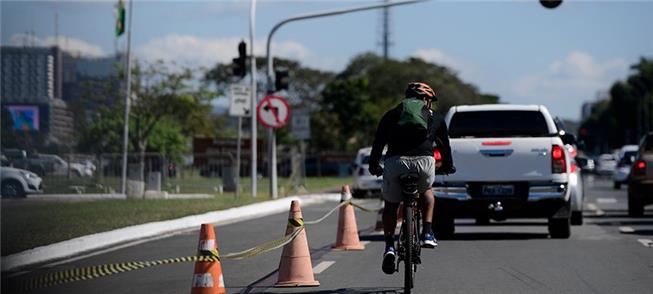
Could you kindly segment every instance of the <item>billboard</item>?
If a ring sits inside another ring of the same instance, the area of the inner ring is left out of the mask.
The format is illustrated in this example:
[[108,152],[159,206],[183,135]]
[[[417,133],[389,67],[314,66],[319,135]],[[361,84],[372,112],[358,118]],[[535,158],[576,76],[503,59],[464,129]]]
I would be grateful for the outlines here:
[[39,107],[35,105],[8,105],[6,107],[10,114],[14,123],[14,130],[31,131],[36,131],[40,129],[40,124]]

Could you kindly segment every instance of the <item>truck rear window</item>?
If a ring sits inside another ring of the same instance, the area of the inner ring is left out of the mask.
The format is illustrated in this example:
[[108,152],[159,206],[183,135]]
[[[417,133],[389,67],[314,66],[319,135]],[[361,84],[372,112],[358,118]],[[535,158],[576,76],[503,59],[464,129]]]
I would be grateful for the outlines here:
[[537,111],[504,111],[481,111],[455,112],[449,124],[449,136],[453,138],[468,137],[534,137],[551,136],[545,119],[541,112]]

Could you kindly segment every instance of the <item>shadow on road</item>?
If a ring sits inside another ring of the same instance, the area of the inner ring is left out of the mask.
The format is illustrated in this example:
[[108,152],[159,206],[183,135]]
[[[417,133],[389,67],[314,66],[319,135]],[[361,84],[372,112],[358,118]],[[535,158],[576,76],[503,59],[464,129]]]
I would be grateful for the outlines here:
[[[308,291],[300,292],[291,292],[297,294],[359,294],[392,294],[403,293],[403,289],[395,287],[389,287],[385,288],[353,288],[325,290]],[[262,292],[256,291],[257,289],[250,289],[245,292],[237,292],[242,294],[249,293],[266,293],[270,294],[279,292],[268,292],[267,287],[262,289],[258,289]]]
[[502,233],[500,232],[485,233],[481,232],[477,233],[456,233],[452,236],[446,239],[449,240],[474,241],[481,240],[494,240],[498,241],[505,240],[520,240],[543,239],[548,239],[548,233],[531,233],[509,232]]
[[469,227],[473,226],[484,227],[490,227],[511,226],[517,227],[528,226],[545,226],[547,225],[546,220],[543,222],[491,222],[487,224],[481,224],[483,225],[476,224],[472,222],[467,223],[455,223],[456,227],[462,226]]

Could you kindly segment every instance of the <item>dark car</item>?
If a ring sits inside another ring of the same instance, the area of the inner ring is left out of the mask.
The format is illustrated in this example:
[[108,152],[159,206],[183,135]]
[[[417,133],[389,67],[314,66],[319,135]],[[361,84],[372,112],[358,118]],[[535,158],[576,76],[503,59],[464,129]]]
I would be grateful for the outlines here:
[[630,175],[628,181],[628,212],[629,216],[642,216],[644,211],[644,206],[653,203],[653,132],[651,132],[642,139],[639,148],[637,156],[632,166]]

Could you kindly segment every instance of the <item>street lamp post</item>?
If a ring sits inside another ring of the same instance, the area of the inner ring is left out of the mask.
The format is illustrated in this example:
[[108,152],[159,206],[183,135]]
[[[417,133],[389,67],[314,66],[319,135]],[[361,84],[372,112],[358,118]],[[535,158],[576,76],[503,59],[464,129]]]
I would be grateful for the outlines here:
[[[272,38],[275,32],[282,26],[290,22],[309,19],[331,16],[355,12],[385,8],[395,6],[418,3],[427,1],[429,0],[409,0],[407,1],[402,1],[387,3],[354,7],[342,9],[311,13],[295,16],[285,19],[275,25],[268,35],[266,47],[267,77],[267,85],[268,93],[274,92],[274,84],[272,80],[273,66],[272,57],[270,53],[270,47]],[[270,159],[269,163],[270,167],[270,194],[272,198],[277,198],[277,178],[276,155],[276,136],[274,130],[270,129],[269,133],[270,151]]]
[[252,0],[250,8],[250,36],[251,80],[251,100],[250,109],[251,135],[250,139],[251,145],[251,185],[252,197],[257,197],[257,121],[256,109],[257,101],[256,58],[254,54],[255,25],[256,5],[256,0]]

